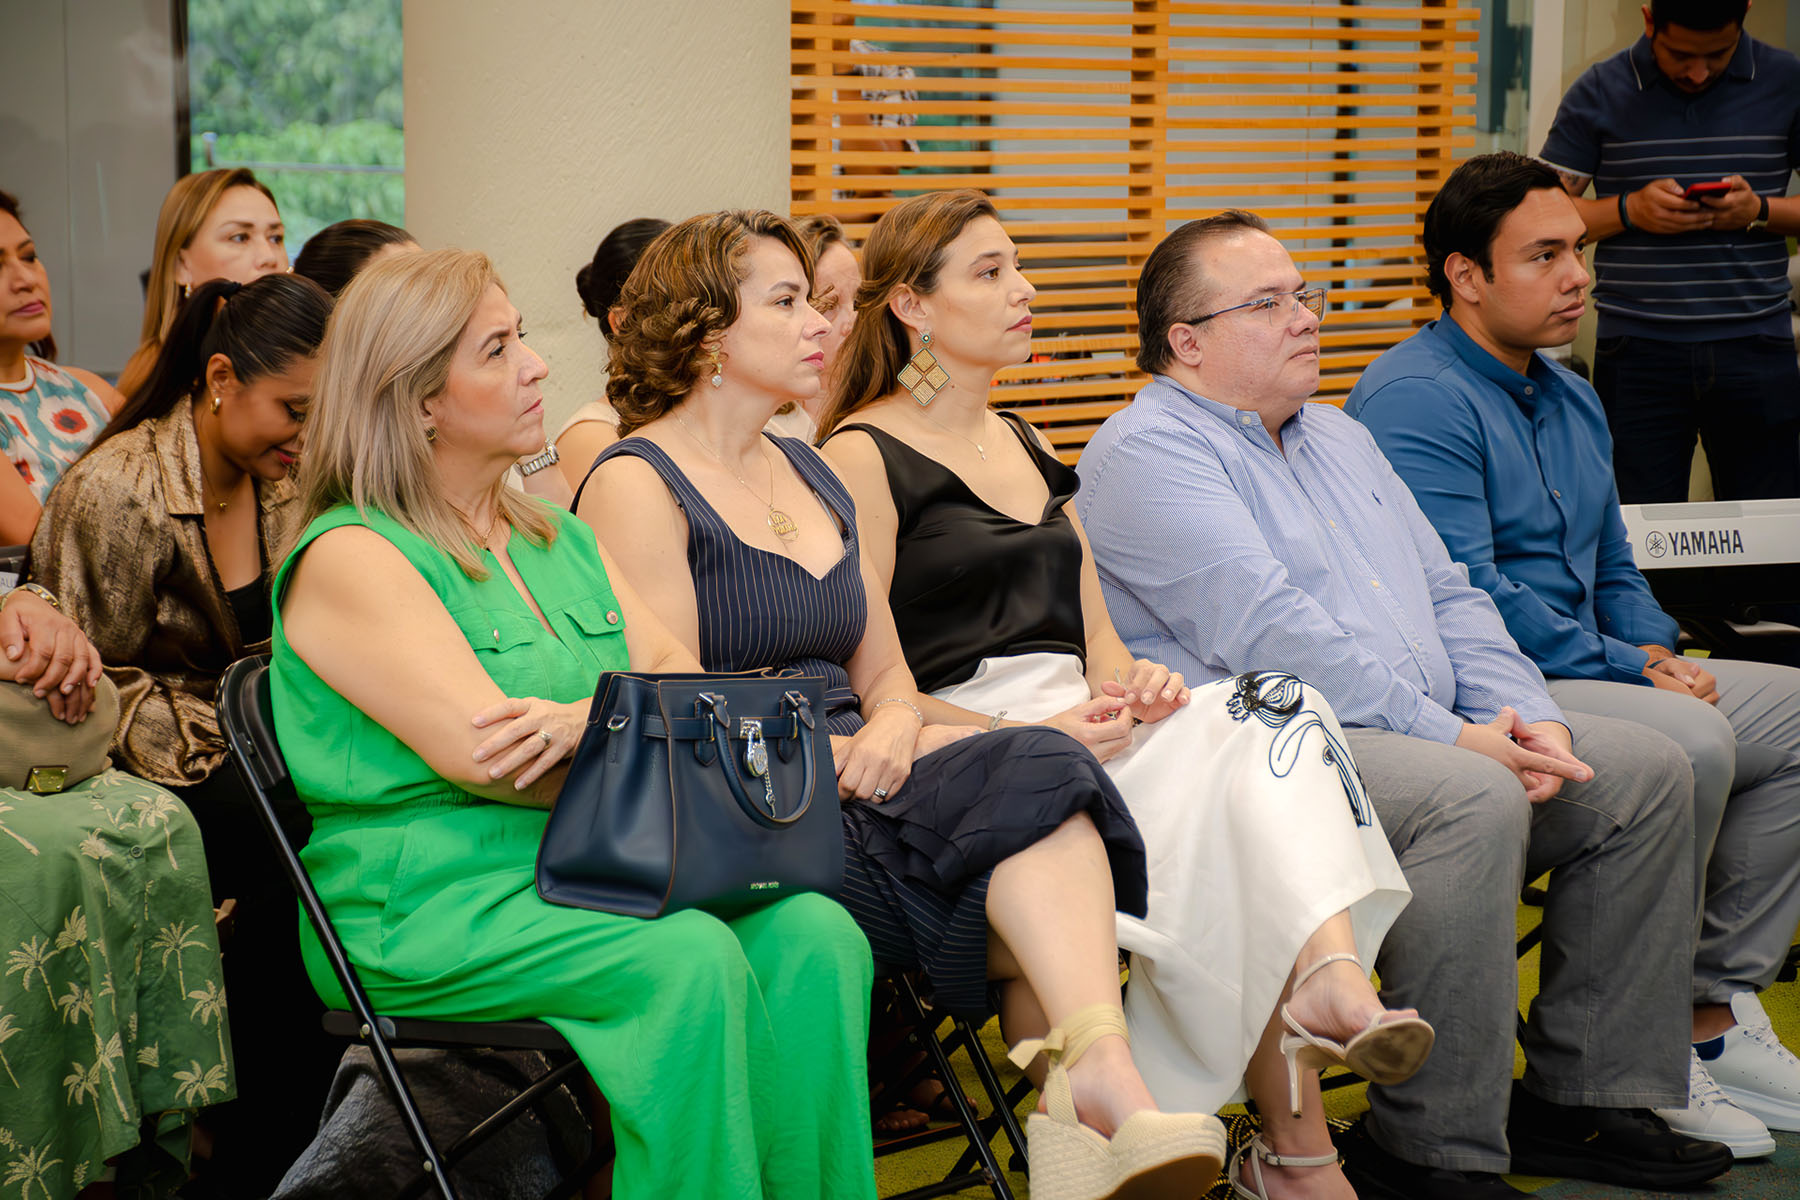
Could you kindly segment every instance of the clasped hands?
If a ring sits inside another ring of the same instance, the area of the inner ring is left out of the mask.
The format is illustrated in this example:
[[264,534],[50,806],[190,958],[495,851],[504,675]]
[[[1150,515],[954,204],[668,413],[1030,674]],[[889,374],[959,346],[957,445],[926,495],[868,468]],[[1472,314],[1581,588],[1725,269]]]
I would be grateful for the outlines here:
[[33,593],[20,589],[7,594],[0,608],[0,649],[4,650],[4,662],[0,662],[0,678],[31,687],[36,698],[45,700],[53,716],[70,725],[80,724],[90,712],[102,670],[101,655],[78,625],[71,619]]
[[1671,649],[1653,643],[1640,646],[1649,656],[1643,674],[1657,688],[1692,696],[1715,706],[1719,700],[1716,678],[1695,661],[1679,656]]
[[1671,178],[1659,179],[1628,195],[1625,206],[1632,226],[1643,231],[1662,234],[1686,233],[1704,229],[1739,230],[1746,228],[1761,212],[1761,199],[1740,175],[1726,177],[1731,190],[1719,196],[1687,199],[1683,187]]
[[1511,706],[1502,708],[1496,718],[1488,723],[1465,725],[1455,744],[1490,757],[1513,773],[1520,783],[1529,802],[1541,803],[1555,796],[1565,780],[1585,782],[1593,778],[1593,770],[1573,755],[1570,731],[1558,721],[1526,723]]

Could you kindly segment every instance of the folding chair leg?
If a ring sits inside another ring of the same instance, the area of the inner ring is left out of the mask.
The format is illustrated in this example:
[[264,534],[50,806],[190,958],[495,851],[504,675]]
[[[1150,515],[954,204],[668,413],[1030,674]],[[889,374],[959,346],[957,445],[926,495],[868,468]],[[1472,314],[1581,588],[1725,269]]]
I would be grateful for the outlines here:
[[[385,1039],[376,1030],[372,1013],[359,1013],[370,1033],[367,1039],[377,1070],[386,1084],[415,1148],[423,1158],[421,1173],[401,1195],[408,1197],[421,1195],[434,1188],[442,1200],[460,1200],[443,1161],[432,1140],[410,1092],[402,1077],[392,1051]],[[351,999],[361,1001],[362,997],[358,994]]]
[[[985,1132],[985,1127],[959,1085],[948,1055],[936,1035],[936,1028],[927,1017],[920,1031],[925,1050],[938,1070],[964,1128],[970,1131],[970,1148],[989,1180],[989,1185],[996,1200],[1014,1200],[1004,1169],[994,1153]],[[965,1045],[975,1063],[978,1077],[985,1066],[989,1077],[993,1073],[977,1041],[971,1046]],[[923,1007],[910,978],[902,976],[899,981],[915,1011],[923,1013]],[[989,1096],[999,1092],[997,1080]],[[923,1196],[922,1190],[914,1195]]]
[[971,1060],[975,1072],[989,1098],[1000,1127],[1004,1131],[1016,1157],[1020,1163],[1028,1163],[1025,1135],[1017,1120],[1015,1109],[1016,1103],[1008,1092],[1003,1089],[981,1043],[978,1030],[968,1021],[958,1018],[955,1023],[958,1034]]

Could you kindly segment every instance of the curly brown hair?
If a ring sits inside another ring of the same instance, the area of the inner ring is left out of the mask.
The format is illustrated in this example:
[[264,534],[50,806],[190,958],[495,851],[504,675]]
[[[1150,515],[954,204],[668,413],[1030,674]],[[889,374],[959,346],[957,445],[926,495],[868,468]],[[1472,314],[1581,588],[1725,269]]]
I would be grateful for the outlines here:
[[809,293],[813,284],[813,257],[805,239],[788,219],[767,210],[730,210],[688,218],[663,232],[644,252],[625,283],[617,307],[622,313],[609,358],[607,398],[619,417],[619,432],[622,437],[668,413],[711,371],[711,351],[739,314],[739,288],[748,274],[746,259],[754,238],[771,238],[793,252],[804,270]]

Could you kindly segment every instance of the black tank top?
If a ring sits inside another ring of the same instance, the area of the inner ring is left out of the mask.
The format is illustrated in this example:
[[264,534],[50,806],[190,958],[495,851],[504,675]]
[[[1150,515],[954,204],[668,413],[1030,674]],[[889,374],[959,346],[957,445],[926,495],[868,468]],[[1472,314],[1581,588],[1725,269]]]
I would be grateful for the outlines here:
[[953,471],[883,431],[857,422],[840,428],[865,432],[881,452],[898,518],[894,569],[889,598],[903,650],[919,688],[928,692],[970,679],[983,658],[1050,652],[1070,653],[1085,662],[1085,630],[1081,605],[1082,548],[1065,509],[1079,487],[1076,472],[1042,449],[1026,427],[1010,414],[1002,413],[1045,479],[1051,494],[1038,525],[1022,523],[986,505]]

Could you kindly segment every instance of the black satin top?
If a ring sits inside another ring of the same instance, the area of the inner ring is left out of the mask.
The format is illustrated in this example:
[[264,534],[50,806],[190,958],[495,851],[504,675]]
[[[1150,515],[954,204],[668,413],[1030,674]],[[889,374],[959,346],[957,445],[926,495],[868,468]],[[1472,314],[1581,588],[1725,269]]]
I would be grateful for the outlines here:
[[1085,664],[1085,629],[1081,604],[1082,548],[1065,508],[1079,487],[1076,472],[1040,447],[1029,431],[1008,414],[1002,414],[1043,474],[1051,494],[1038,524],[1024,524],[986,505],[953,471],[881,430],[856,422],[840,428],[867,433],[881,453],[898,518],[895,563],[889,598],[904,653],[920,690],[928,692],[970,679],[984,658],[1050,652],[1073,654]]

